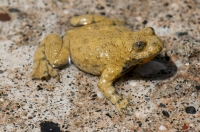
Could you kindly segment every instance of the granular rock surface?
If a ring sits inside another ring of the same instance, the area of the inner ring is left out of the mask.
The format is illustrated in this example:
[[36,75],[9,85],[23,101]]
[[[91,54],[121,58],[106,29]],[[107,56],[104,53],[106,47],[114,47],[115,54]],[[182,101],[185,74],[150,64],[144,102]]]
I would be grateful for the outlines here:
[[[5,132],[38,132],[55,131],[72,132],[83,131],[88,132],[105,131],[164,132],[200,132],[200,36],[200,0],[136,0],[132,1],[128,0],[40,0],[0,0],[0,118],[0,131]],[[99,14],[114,18],[124,19],[131,30],[138,30],[147,27],[153,27],[157,35],[161,37],[164,42],[165,46],[164,50],[153,60],[146,64],[137,67],[116,81],[115,86],[119,94],[129,98],[130,102],[134,104],[132,113],[127,114],[117,111],[114,105],[104,98],[97,86],[99,77],[90,75],[79,70],[73,65],[68,66],[60,71],[61,82],[57,82],[53,79],[48,81],[32,80],[31,75],[34,53],[40,41],[49,33],[57,33],[63,36],[67,30],[73,27],[69,24],[69,19],[74,16],[83,14]]]

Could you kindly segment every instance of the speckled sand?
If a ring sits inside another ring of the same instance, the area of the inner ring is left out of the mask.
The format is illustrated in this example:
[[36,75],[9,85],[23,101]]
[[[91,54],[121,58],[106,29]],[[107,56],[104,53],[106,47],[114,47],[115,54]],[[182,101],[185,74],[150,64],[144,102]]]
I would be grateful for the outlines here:
[[[200,25],[200,0],[194,0],[114,0],[57,0],[0,0],[0,132],[53,132],[68,131],[72,132],[83,131],[87,132],[106,131],[119,132],[123,131],[146,132],[199,132],[200,130]],[[137,30],[149,26],[154,28],[157,35],[161,37],[165,43],[165,48],[163,52],[151,62],[142,66],[137,67],[132,71],[123,77],[116,81],[115,86],[120,94],[130,99],[134,104],[132,113],[128,115],[118,112],[112,104],[103,97],[97,86],[99,77],[90,75],[82,72],[72,65],[64,69],[60,72],[62,82],[60,83],[52,79],[48,81],[33,80],[30,76],[33,64],[33,55],[40,41],[48,34],[52,32],[64,35],[67,29],[72,28],[69,23],[69,18],[75,15],[87,14],[92,13],[104,15],[115,18],[121,18],[126,20],[127,26],[133,30]]]

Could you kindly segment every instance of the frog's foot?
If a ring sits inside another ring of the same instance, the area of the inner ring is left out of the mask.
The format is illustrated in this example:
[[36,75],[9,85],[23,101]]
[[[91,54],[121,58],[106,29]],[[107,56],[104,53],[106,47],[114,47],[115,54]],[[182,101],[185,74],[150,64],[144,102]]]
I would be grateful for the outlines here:
[[103,90],[103,93],[107,99],[109,99],[111,103],[115,105],[118,111],[121,111],[126,114],[130,114],[131,113],[133,104],[129,102],[126,98],[122,98],[122,97],[118,95],[114,88],[115,87],[110,86],[101,90]]
[[47,80],[51,77],[53,77],[57,79],[55,80],[59,80],[59,77],[58,70],[54,68],[50,65],[48,63],[46,60],[37,60],[33,63],[35,63],[34,66],[32,74],[32,78],[35,79]]
[[59,35],[55,34],[49,34],[49,35],[45,37],[43,41],[41,42],[36,51],[34,57],[34,65],[32,75],[33,78],[38,79],[48,79],[51,77],[57,78],[58,81],[59,79],[58,68],[62,66],[67,64],[69,59],[69,49],[68,51],[69,43],[67,37],[65,37],[63,41]]
[[103,72],[99,81],[98,86],[104,95],[111,103],[115,105],[118,110],[121,111],[121,110],[126,109],[129,103],[127,99],[126,98],[122,98],[116,91],[114,87],[112,85],[114,80],[116,80],[119,76],[122,70],[122,67],[118,67],[115,65],[110,65],[112,66],[108,66]]
[[[133,111],[133,105],[134,107],[133,103],[129,102],[126,98],[121,98],[116,102],[114,101],[113,103],[111,99],[111,101],[114,105],[115,103],[115,105],[118,110],[119,111],[120,111],[128,115],[130,115]],[[114,95],[116,94],[110,96],[112,97],[109,98],[114,98],[111,96],[120,96],[118,95]]]
[[52,67],[46,59],[46,57],[44,51],[44,44],[40,44],[37,50],[36,51],[34,58],[34,65],[32,75],[33,80],[34,79],[38,79],[47,80],[51,77],[49,76],[57,78],[59,80],[58,70]]

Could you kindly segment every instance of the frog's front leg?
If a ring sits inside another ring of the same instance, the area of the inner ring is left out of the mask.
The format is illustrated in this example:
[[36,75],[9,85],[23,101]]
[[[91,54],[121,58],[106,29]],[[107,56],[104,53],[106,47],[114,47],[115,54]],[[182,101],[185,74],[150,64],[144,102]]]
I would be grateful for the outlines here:
[[51,75],[51,77],[55,77],[58,79],[59,79],[58,70],[57,68],[64,65],[68,63],[69,53],[68,46],[69,48],[69,43],[67,39],[64,39],[64,43],[60,36],[56,34],[51,34],[47,36],[46,36],[42,42],[41,42],[36,51],[34,57],[34,65],[32,75],[33,78],[38,79],[48,79]]
[[114,87],[112,86],[114,81],[119,77],[122,70],[122,67],[112,66],[110,66],[106,68],[103,72],[101,76],[99,81],[98,86],[103,93],[105,97],[111,101],[117,108],[119,111],[125,108],[128,104],[128,102],[126,98],[121,98],[123,97],[119,96]]

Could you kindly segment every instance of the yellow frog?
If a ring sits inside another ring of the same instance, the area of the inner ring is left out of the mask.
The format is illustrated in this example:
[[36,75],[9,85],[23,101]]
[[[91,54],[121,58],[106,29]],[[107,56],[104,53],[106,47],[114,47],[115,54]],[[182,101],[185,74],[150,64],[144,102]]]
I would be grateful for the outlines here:
[[32,77],[38,79],[47,79],[51,76],[52,77],[59,77],[58,72],[58,67],[66,65],[69,61],[71,59],[74,65],[83,71],[95,75],[101,75],[98,86],[106,98],[112,102],[116,106],[118,110],[124,109],[128,104],[128,100],[118,95],[118,94],[113,86],[113,82],[118,78],[127,72],[133,67],[138,64],[142,64],[147,62],[152,59],[158,54],[160,53],[163,48],[163,43],[155,33],[153,29],[149,27],[138,31],[133,32],[124,26],[125,22],[122,20],[113,19],[102,16],[96,15],[83,15],[81,16],[77,16],[70,19],[70,23],[77,28],[75,28],[67,31],[63,39],[59,35],[55,34],[51,34],[45,37],[37,49],[34,56],[34,66],[33,70]]

